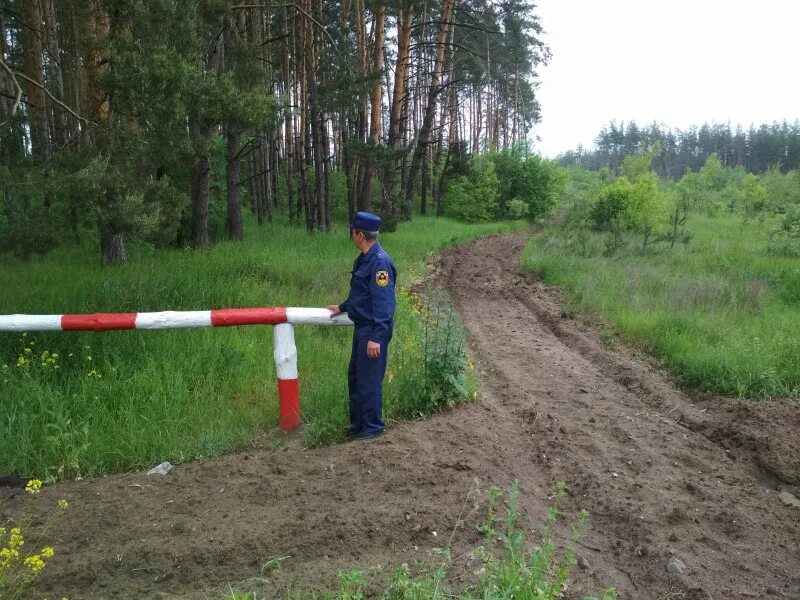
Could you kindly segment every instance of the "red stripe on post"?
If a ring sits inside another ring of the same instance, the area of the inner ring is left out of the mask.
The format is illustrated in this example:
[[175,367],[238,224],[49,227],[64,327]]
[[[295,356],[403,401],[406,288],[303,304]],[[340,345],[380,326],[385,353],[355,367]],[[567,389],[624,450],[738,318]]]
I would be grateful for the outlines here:
[[62,315],[61,320],[61,326],[63,331],[77,331],[86,330],[93,331],[116,330],[125,330],[134,329],[137,313],[93,313],[95,314],[77,315]]
[[282,431],[289,431],[297,428],[300,424],[300,415],[299,384],[298,379],[290,379],[288,380],[278,379],[279,405],[279,425]]
[[242,325],[252,325],[259,324],[274,325],[287,322],[286,307],[276,307],[272,308],[223,309],[211,310],[211,326],[218,327]]

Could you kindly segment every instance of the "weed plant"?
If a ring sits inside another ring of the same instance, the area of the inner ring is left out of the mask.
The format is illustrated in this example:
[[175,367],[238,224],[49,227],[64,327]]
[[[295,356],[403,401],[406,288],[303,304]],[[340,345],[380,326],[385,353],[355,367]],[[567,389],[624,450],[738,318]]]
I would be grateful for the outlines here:
[[[154,331],[0,333],[0,474],[16,474],[49,480],[149,467],[164,460],[177,462],[208,457],[250,445],[277,425],[277,388],[270,327],[240,327]],[[206,251],[158,250],[146,245],[131,245],[129,264],[121,268],[99,268],[91,243],[68,246],[28,261],[0,258],[0,314],[45,314],[195,310],[230,307],[321,306],[342,301],[347,294],[351,265],[357,254],[343,225],[328,234],[309,235],[304,229],[277,222],[259,227],[248,221],[245,243],[223,242]],[[380,238],[398,268],[399,295],[395,333],[390,348],[384,403],[389,420],[413,417],[455,400],[468,388],[453,374],[457,385],[431,401],[423,351],[425,327],[414,312],[409,289],[424,276],[426,259],[433,251],[491,233],[522,227],[523,222],[465,225],[448,219],[417,218]],[[296,327],[303,430],[307,444],[322,444],[344,439],[348,419],[346,375],[351,333],[350,328]]]
[[410,317],[402,326],[412,328],[415,343],[404,346],[398,353],[397,362],[400,374],[396,379],[393,372],[389,372],[389,380],[386,385],[395,396],[410,399],[405,402],[389,403],[387,416],[392,419],[413,419],[446,407],[451,407],[463,400],[476,398],[477,391],[472,362],[467,350],[466,336],[454,307],[445,293],[439,290],[429,287],[419,294],[408,292],[402,294],[403,302],[409,305],[407,313]]
[[[30,590],[52,557],[57,554],[57,549],[47,544],[53,528],[69,505],[66,500],[60,499],[54,509],[50,511],[43,524],[34,527],[32,516],[25,512],[18,515],[14,521],[8,519],[0,520],[0,600],[16,600],[27,597]],[[39,494],[42,486],[42,480],[29,480],[25,490],[28,494],[35,496]],[[0,502],[0,510],[4,503]]]
[[800,396],[800,338],[794,333],[800,329],[800,262],[794,257],[768,252],[768,239],[778,220],[772,217],[744,222],[739,214],[725,213],[715,216],[689,214],[693,239],[688,244],[658,244],[645,251],[624,239],[614,256],[603,256],[604,234],[583,230],[579,236],[568,224],[550,229],[531,240],[523,255],[522,267],[542,274],[546,283],[563,287],[566,292],[566,313],[587,313],[611,325],[627,341],[638,345],[663,360],[681,386],[739,397]]
[[[385,600],[550,600],[561,598],[568,583],[571,569],[576,565],[575,547],[589,521],[589,515],[582,510],[571,525],[571,535],[566,543],[560,544],[554,532],[558,522],[566,517],[558,506],[566,491],[565,483],[559,482],[536,543],[532,544],[522,524],[523,516],[519,507],[519,488],[516,482],[507,494],[496,488],[490,490],[487,516],[480,529],[483,534],[483,544],[469,554],[478,559],[479,567],[474,570],[472,579],[459,591],[448,586],[448,576],[458,559],[451,556],[452,534],[446,547],[431,551],[432,565],[409,565],[405,563],[392,575],[382,591],[376,591],[368,585],[368,579],[364,571],[356,570],[338,573],[339,590],[319,597],[287,592],[288,600],[362,600],[367,597]],[[258,592],[237,592],[232,589],[226,600],[258,600]],[[614,600],[617,594],[612,587],[600,593],[600,600]],[[596,596],[583,600],[599,600]]]

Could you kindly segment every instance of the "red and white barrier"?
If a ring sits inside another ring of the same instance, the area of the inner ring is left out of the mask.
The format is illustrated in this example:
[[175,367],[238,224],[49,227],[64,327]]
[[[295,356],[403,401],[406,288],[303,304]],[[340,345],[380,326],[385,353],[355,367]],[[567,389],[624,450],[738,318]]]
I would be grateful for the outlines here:
[[97,331],[143,329],[163,329],[236,326],[243,325],[275,325],[274,338],[274,356],[277,372],[280,408],[279,413],[280,428],[286,431],[296,428],[300,423],[299,386],[297,368],[297,350],[295,345],[293,324],[306,324],[332,326],[353,325],[345,313],[332,318],[329,310],[321,308],[273,307],[269,308],[224,309],[205,311],[170,311],[147,313],[100,313],[77,315],[0,315],[0,331]]

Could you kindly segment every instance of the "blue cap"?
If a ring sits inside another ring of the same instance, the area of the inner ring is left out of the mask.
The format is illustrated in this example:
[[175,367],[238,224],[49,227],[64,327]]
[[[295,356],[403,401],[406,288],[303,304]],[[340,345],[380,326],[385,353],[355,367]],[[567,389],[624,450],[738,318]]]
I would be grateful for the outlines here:
[[349,227],[352,229],[357,229],[368,232],[378,232],[381,224],[381,218],[377,215],[367,212],[360,211],[355,213],[353,221]]

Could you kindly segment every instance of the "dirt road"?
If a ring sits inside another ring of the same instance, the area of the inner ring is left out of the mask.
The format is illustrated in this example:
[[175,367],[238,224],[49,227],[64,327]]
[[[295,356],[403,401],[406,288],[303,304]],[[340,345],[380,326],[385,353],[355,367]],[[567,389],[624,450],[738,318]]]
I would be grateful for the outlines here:
[[[425,558],[429,549],[446,544],[460,514],[468,524],[453,535],[454,555],[461,555],[481,541],[473,526],[481,520],[487,489],[520,480],[522,506],[532,527],[540,523],[556,480],[565,480],[570,489],[564,508],[572,514],[585,507],[592,516],[567,596],[574,599],[613,585],[624,599],[691,599],[800,598],[800,509],[783,504],[778,493],[800,489],[800,406],[787,400],[764,405],[686,395],[649,361],[624,349],[609,350],[591,329],[561,315],[559,293],[519,274],[516,267],[526,236],[517,234],[487,238],[445,253],[434,264],[434,283],[449,291],[466,327],[482,385],[480,400],[422,421],[392,426],[380,441],[304,450],[291,440],[281,449],[262,449],[179,466],[171,475],[157,479],[138,473],[63,484],[44,490],[42,500],[66,497],[72,504],[54,545],[69,551],[46,569],[39,595],[85,598],[219,598],[227,583],[258,590],[261,597],[285,597],[282,587],[290,583],[296,590],[320,590],[332,585],[337,570],[383,566],[382,574],[402,563]],[[468,577],[476,566],[465,557],[456,564],[454,581]],[[674,556],[688,567],[683,574],[668,573],[666,566]],[[279,566],[259,572],[271,557]]]

